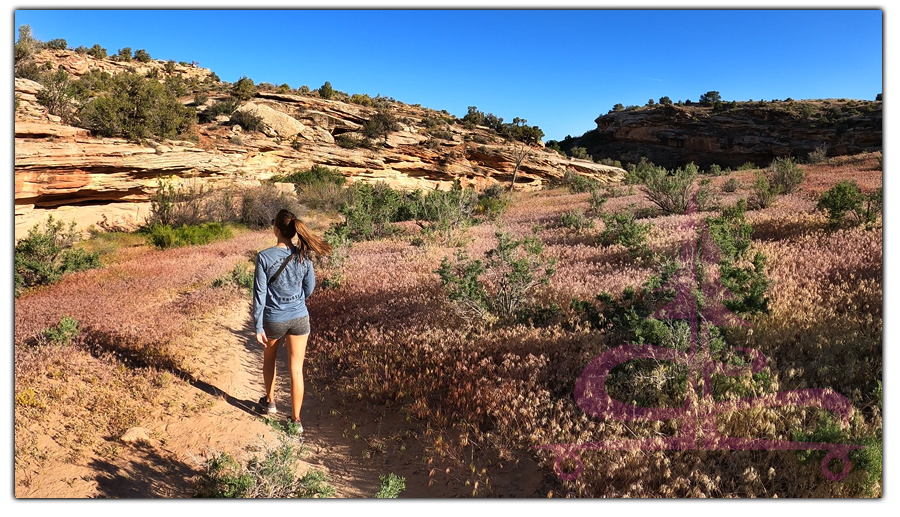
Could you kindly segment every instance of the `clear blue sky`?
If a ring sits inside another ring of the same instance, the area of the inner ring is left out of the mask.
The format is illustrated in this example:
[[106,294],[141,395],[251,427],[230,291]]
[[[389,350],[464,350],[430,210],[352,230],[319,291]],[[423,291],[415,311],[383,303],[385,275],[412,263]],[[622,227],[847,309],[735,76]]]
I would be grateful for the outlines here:
[[650,99],[697,100],[701,94],[714,89],[726,100],[845,98],[873,100],[883,87],[883,14],[882,10],[451,10],[89,10],[25,10],[14,11],[15,25],[30,24],[35,37],[43,41],[63,37],[70,47],[101,45],[111,54],[124,47],[147,50],[153,58],[197,62],[217,73],[222,80],[232,82],[246,75],[255,81],[317,88],[327,81],[343,92],[377,94],[463,116],[469,105],[511,121],[516,116],[542,128],[546,140],[580,135],[595,126],[593,120],[617,103],[643,105]]

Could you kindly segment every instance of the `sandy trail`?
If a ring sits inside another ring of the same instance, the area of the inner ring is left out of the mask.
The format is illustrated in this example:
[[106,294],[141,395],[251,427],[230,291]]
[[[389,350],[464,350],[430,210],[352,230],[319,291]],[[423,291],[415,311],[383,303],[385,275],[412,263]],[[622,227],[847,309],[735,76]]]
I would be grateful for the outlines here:
[[[189,414],[160,407],[151,411],[141,425],[150,431],[150,441],[133,444],[111,441],[104,454],[95,453],[76,464],[53,458],[24,486],[16,485],[16,497],[39,498],[180,498],[193,496],[193,480],[203,471],[203,460],[213,451],[223,451],[241,460],[261,453],[266,446],[277,446],[279,433],[266,423],[254,403],[262,394],[262,349],[254,340],[247,302],[241,301],[202,322],[207,336],[202,344],[193,339],[200,351],[191,382],[175,382],[168,395],[177,407],[190,407]],[[339,498],[370,498],[379,490],[379,476],[393,473],[406,479],[406,488],[401,498],[471,497],[474,489],[461,474],[437,460],[427,463],[427,452],[420,438],[421,424],[405,418],[396,408],[358,404],[349,406],[340,402],[333,386],[314,386],[307,378],[302,417],[305,430],[303,441],[304,449],[298,469],[298,476],[313,468],[326,471]],[[476,495],[507,497],[541,497],[547,494],[546,476],[530,458],[523,458],[490,475],[493,486],[482,486]],[[276,370],[276,399],[281,423],[286,421],[290,405],[285,349],[280,347]]]

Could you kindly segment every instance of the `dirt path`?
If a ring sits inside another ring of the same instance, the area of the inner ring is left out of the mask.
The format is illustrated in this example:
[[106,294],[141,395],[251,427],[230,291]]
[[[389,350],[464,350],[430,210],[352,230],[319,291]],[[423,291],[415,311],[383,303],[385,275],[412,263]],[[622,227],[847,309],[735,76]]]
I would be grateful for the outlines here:
[[[175,383],[169,395],[174,406],[191,408],[189,412],[155,408],[141,425],[150,431],[150,440],[134,444],[115,442],[112,449],[74,464],[51,460],[27,488],[16,486],[16,497],[57,498],[176,498],[192,496],[193,484],[189,481],[202,472],[204,458],[212,451],[222,451],[242,460],[278,443],[278,433],[258,413],[254,403],[262,394],[262,348],[254,341],[246,302],[241,302],[202,323],[209,337],[197,347],[208,352],[199,356],[193,381]],[[420,439],[421,425],[407,419],[394,408],[360,404],[349,406],[340,403],[333,387],[307,384],[303,409],[304,449],[298,475],[313,467],[327,472],[338,498],[372,498],[379,488],[379,476],[393,473],[406,479],[406,489],[400,496],[404,498],[472,497],[474,486],[452,468],[425,459],[427,452]],[[483,487],[473,494],[506,497],[542,497],[548,493],[545,476],[534,462],[527,458],[510,462],[490,477],[494,486]],[[285,349],[279,350],[276,398],[282,423],[290,406]]]

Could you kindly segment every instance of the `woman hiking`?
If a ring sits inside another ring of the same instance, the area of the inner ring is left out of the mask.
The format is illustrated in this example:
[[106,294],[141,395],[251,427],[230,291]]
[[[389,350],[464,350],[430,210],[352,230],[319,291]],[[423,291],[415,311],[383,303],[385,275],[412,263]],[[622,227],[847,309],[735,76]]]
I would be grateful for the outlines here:
[[[253,314],[257,341],[264,347],[263,374],[266,394],[259,401],[262,410],[269,414],[277,413],[274,396],[276,359],[279,341],[283,338],[287,349],[287,358],[291,383],[291,395],[292,409],[290,421],[299,425],[304,392],[303,369],[307,342],[310,332],[309,313],[305,302],[314,291],[315,279],[310,251],[322,256],[330,254],[332,247],[310,231],[308,227],[291,212],[282,209],[272,221],[273,232],[278,244],[259,253],[256,262],[254,281]],[[296,246],[292,241],[295,234],[298,238]],[[304,431],[301,424],[298,431]]]

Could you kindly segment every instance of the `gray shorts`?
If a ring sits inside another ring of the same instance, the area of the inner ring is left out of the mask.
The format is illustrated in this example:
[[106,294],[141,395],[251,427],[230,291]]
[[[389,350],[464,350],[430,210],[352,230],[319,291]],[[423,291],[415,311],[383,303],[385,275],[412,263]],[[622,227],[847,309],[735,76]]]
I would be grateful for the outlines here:
[[283,322],[275,322],[263,321],[263,328],[268,339],[280,339],[287,335],[309,335],[311,330],[308,315]]

